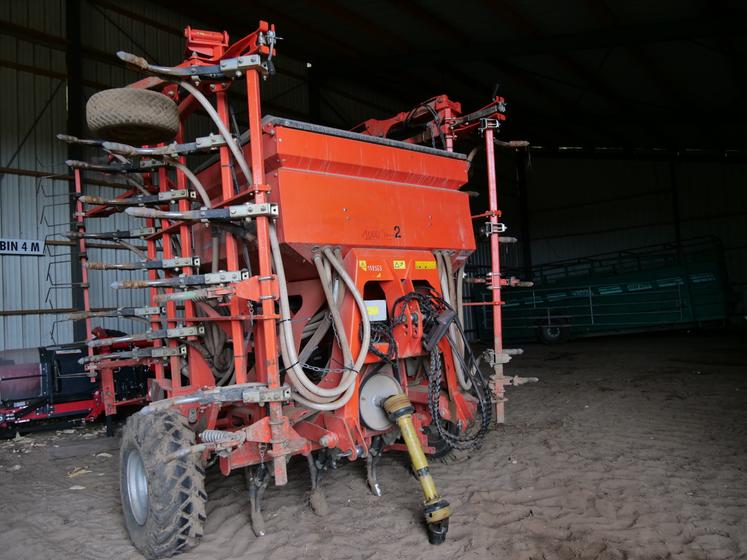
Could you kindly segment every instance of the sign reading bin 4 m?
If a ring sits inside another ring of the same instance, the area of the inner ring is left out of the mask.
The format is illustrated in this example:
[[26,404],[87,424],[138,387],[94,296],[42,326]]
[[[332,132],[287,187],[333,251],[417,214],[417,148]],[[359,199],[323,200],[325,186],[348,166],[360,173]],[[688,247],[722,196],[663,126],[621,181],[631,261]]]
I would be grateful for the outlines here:
[[16,239],[0,238],[0,254],[23,255],[30,255],[41,256],[44,252],[44,242],[39,240],[23,239]]

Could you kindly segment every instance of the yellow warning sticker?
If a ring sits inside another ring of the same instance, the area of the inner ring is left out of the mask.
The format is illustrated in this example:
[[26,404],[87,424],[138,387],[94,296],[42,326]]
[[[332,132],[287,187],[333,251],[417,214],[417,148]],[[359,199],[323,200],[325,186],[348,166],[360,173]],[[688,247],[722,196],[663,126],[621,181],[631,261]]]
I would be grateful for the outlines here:
[[368,305],[367,308],[367,314],[370,316],[378,316],[379,314],[379,307],[374,305]]
[[418,270],[435,270],[436,268],[436,264],[435,260],[431,261],[415,261],[415,269]]
[[406,264],[405,260],[394,260],[393,263],[393,269],[398,270],[402,270],[406,269]]
[[358,263],[359,268],[364,271],[366,271],[367,267],[367,265],[366,260],[359,260]]

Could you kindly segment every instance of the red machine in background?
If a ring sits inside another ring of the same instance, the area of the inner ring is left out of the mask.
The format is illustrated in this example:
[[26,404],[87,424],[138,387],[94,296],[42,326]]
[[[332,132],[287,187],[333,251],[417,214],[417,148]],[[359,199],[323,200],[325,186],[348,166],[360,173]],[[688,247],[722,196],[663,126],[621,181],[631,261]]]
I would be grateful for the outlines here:
[[[385,451],[408,450],[424,493],[424,515],[431,543],[444,542],[450,515],[449,503],[438,494],[425,457],[478,446],[494,420],[503,422],[504,385],[522,380],[504,378],[502,368],[510,353],[501,346],[499,235],[505,228],[499,223],[494,156],[494,132],[505,117],[502,98],[474,113],[462,116],[460,106],[441,95],[387,121],[368,121],[352,132],[261,114],[260,81],[274,73],[275,28],[262,21],[257,31],[230,45],[227,34],[186,29],[188,59],[174,67],[156,66],[125,52],[119,58],[149,76],[130,87],[96,93],[86,107],[89,127],[101,140],[62,139],[102,149],[111,159],[105,164],[68,161],[75,171],[80,220],[76,237],[85,243],[87,220],[123,212],[135,219],[148,251],[132,263],[94,263],[82,258],[85,270],[143,270],[148,278],[116,281],[113,289],[147,290],[151,302],[144,312],[151,330],[129,336],[93,337],[92,322],[100,313],[83,312],[89,334],[86,368],[113,383],[122,367],[147,366],[155,373],[148,390],[150,404],[126,422],[121,449],[121,491],[126,524],[134,545],[149,558],[168,556],[196,545],[205,517],[204,465],[216,461],[224,475],[246,468],[254,531],[264,535],[260,498],[271,478],[277,486],[287,483],[287,464],[291,457],[304,454],[309,464],[315,512],[325,511],[320,474],[342,461],[367,460],[369,487],[379,496],[376,462]],[[486,281],[493,291],[495,345],[486,355],[491,372],[485,373],[463,334],[462,267],[475,247],[473,219],[486,219],[485,233],[491,237],[493,266]],[[465,191],[471,159],[453,150],[457,140],[476,131],[483,135],[487,152],[490,210],[473,218]],[[132,190],[110,200],[86,194],[82,169],[124,174],[136,179]],[[249,132],[232,129],[227,89],[237,80],[245,80]],[[209,114],[217,132],[201,138],[185,139],[185,121],[197,109]],[[96,350],[125,342],[143,345],[126,356]],[[118,406],[114,392],[103,390],[107,414]],[[191,155],[215,154],[195,172]]]
[[[0,356],[0,437],[13,437],[18,433],[30,432],[52,424],[58,427],[71,422],[91,423],[105,413],[100,380],[97,376],[92,378],[79,362],[80,357],[87,355],[87,348],[83,343],[47,347],[1,351]],[[152,375],[148,367],[140,364],[118,369],[116,379],[112,378],[112,399],[121,406],[144,405],[148,378]],[[93,331],[101,337],[123,336],[124,332],[108,331],[99,327]],[[133,351],[134,347],[130,344],[120,344],[108,350],[121,353]],[[111,417],[107,416],[107,429],[111,431]]]

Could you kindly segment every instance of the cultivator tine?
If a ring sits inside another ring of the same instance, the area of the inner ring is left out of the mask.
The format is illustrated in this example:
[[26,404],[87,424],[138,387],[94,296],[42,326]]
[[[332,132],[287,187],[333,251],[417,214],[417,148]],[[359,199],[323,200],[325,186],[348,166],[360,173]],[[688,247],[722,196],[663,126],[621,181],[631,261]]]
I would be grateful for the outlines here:
[[[507,286],[511,287],[530,288],[534,286],[534,282],[530,281],[524,281],[512,276],[509,278],[499,278],[500,287]],[[499,289],[499,286],[495,285],[493,281],[493,277],[492,273],[487,273],[484,278],[466,278],[464,283],[473,284],[485,284],[487,289]]]
[[[241,76],[247,71],[254,69],[258,70],[263,74],[270,74],[270,68],[267,62],[263,62],[259,55],[252,55],[222,59],[219,64],[211,65],[172,67],[152,65],[143,57],[122,51],[117,51],[117,57],[133,69],[170,81],[177,79],[192,79],[228,81]],[[273,44],[275,39],[273,34]]]
[[514,277],[509,277],[511,278],[501,280],[502,285],[513,287],[530,288],[534,286],[534,282],[530,281],[523,281],[518,278]]
[[498,147],[502,148],[511,149],[527,148],[531,145],[529,141],[522,140],[518,140],[502,141],[498,139],[494,139],[494,144]]
[[160,205],[186,199],[191,200],[196,198],[196,193],[185,189],[177,189],[175,190],[164,191],[151,195],[137,195],[132,197],[124,198],[107,199],[102,197],[89,195],[82,195],[77,198],[85,204],[93,205],[114,206],[121,206],[126,207],[133,206]]
[[143,173],[148,173],[158,168],[165,167],[168,163],[154,160],[142,161],[136,164],[128,163],[120,163],[100,164],[76,160],[66,160],[66,165],[71,168],[89,171],[95,171],[114,174]]
[[94,262],[90,261],[84,265],[90,270],[151,270],[178,269],[186,267],[199,267],[201,260],[197,257],[185,257],[178,258],[151,260],[137,262],[119,263]]
[[208,136],[196,138],[193,142],[185,143],[177,143],[175,142],[165,146],[152,148],[144,148],[121,143],[111,142],[102,142],[99,146],[110,153],[128,157],[174,157],[202,152],[208,152],[213,151],[225,145],[226,141],[221,135],[209,134]]
[[109,346],[120,343],[127,343],[147,341],[170,338],[184,338],[192,336],[200,336],[204,334],[204,327],[200,326],[194,327],[179,327],[168,329],[162,329],[138,334],[107,338],[90,340],[85,343],[90,348],[95,348]]
[[129,239],[142,238],[155,234],[157,230],[153,227],[146,227],[130,230],[121,230],[110,232],[101,232],[97,233],[93,232],[81,232],[73,231],[63,234],[70,239],[93,239],[110,240]]
[[162,307],[156,306],[149,306],[147,307],[121,307],[109,310],[89,311],[79,311],[68,314],[68,320],[81,320],[89,318],[106,317],[116,317],[144,319],[152,315],[159,315],[165,311]]
[[59,140],[65,142],[69,144],[77,144],[84,145],[101,147],[105,141],[100,140],[88,139],[81,139],[77,137],[60,133],[55,137]]
[[181,211],[165,211],[154,209],[138,207],[129,208],[125,210],[126,214],[136,217],[144,218],[189,221],[198,221],[207,223],[211,221],[232,221],[249,220],[258,216],[264,216],[277,217],[279,213],[279,208],[277,204],[271,203],[256,204],[248,203],[246,204],[215,209],[203,208],[197,210]]
[[[96,354],[79,359],[78,362],[83,365],[95,366],[96,362],[110,361],[114,362],[127,360],[160,359],[176,356],[185,356],[188,348],[184,345],[175,347],[166,347],[136,348],[131,350],[104,354]],[[90,368],[95,371],[95,367]]]
[[243,270],[193,275],[188,276],[184,275],[173,278],[167,278],[151,280],[130,280],[116,281],[111,284],[112,289],[138,289],[156,287],[172,287],[176,288],[180,287],[216,284],[227,284],[237,282],[248,279],[249,275],[248,271]]

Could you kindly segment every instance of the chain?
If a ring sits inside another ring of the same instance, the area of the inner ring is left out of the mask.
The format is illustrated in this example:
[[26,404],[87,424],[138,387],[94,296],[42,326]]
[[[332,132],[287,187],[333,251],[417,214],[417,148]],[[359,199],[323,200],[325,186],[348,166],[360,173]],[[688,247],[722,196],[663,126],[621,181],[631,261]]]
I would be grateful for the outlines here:
[[[479,430],[472,435],[455,435],[449,432],[445,426],[445,421],[440,417],[439,404],[443,371],[441,356],[436,347],[431,351],[430,367],[428,371],[429,393],[428,407],[438,434],[449,445],[455,449],[461,450],[478,447],[490,428],[490,422],[492,415],[490,407],[490,401],[478,392],[478,406],[480,410],[481,421]],[[472,379],[475,390],[478,390],[478,385],[482,386],[480,377],[475,375]]]
[[326,368],[314,366],[306,363],[301,363],[303,364],[299,364],[302,368],[307,369],[319,373],[343,373],[347,371],[357,371],[350,367],[336,368]]
[[267,444],[262,442],[258,443],[258,448],[260,460],[260,464],[264,463],[265,452],[267,448]]

